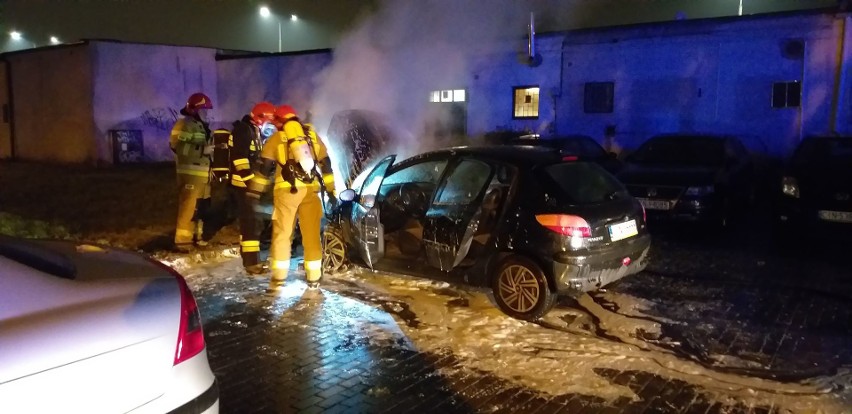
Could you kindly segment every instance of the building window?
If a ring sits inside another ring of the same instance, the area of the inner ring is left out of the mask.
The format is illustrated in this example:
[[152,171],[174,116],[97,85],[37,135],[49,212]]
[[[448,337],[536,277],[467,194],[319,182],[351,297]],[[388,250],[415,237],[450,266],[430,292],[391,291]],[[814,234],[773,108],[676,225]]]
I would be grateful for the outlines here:
[[772,108],[783,108],[800,107],[801,103],[801,83],[798,81],[792,81],[790,82],[779,82],[773,83],[772,96]]
[[537,86],[514,87],[514,101],[513,105],[514,109],[513,116],[516,119],[534,119],[539,117],[539,104],[540,88]]
[[466,98],[466,93],[464,89],[454,89],[452,90],[442,90],[434,91],[430,92],[429,101],[434,103],[443,102],[465,102]]
[[614,82],[586,82],[584,89],[584,113],[613,113],[614,89]]

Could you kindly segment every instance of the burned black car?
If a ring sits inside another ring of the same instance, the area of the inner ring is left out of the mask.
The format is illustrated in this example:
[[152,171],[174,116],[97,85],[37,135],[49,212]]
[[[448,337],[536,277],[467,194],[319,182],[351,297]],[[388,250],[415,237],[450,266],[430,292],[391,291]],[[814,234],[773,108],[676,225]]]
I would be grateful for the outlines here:
[[815,229],[828,230],[834,228],[844,232],[852,231],[852,137],[807,137],[799,144],[778,185],[777,202],[777,216],[787,230],[794,230]]
[[735,137],[727,136],[688,134],[653,136],[626,158],[625,168],[617,176],[626,186],[631,194],[639,200],[648,211],[649,218],[663,218],[711,223],[724,226],[738,213],[743,213],[752,202],[754,170],[750,155],[740,140]]
[[337,272],[347,260],[370,268],[492,288],[497,305],[510,316],[528,320],[538,319],[552,308],[558,295],[568,295],[596,289],[645,268],[650,239],[646,229],[643,208],[614,177],[593,162],[564,160],[558,151],[543,148],[502,146],[483,148],[461,147],[421,154],[394,165],[395,155],[384,158],[366,175],[359,190],[344,190],[324,235],[326,272]]

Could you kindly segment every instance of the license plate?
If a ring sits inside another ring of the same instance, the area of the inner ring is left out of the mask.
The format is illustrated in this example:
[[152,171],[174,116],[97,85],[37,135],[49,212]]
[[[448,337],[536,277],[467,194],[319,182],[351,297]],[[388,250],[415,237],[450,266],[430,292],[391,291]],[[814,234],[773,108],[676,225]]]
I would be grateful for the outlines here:
[[664,200],[655,200],[644,198],[636,198],[642,204],[645,209],[652,210],[671,210],[671,202]]
[[629,220],[629,221],[622,223],[611,225],[609,227],[609,232],[611,241],[616,241],[628,238],[634,236],[638,234],[638,232],[635,220]]
[[822,210],[818,212],[818,217],[823,220],[828,221],[850,223],[852,223],[852,212],[830,211]]

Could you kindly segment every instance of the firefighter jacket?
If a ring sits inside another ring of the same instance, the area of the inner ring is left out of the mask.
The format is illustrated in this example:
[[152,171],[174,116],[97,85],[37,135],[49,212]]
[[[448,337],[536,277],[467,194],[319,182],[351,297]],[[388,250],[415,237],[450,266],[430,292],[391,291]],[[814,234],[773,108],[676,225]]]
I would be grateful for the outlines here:
[[256,161],[262,147],[263,142],[260,129],[250,121],[250,117],[246,116],[233,123],[233,133],[223,130],[217,130],[214,134],[214,140],[217,150],[223,150],[215,152],[213,170],[215,176],[229,179],[231,185],[235,187],[246,188],[248,183],[254,176],[252,166]]
[[209,177],[210,159],[208,154],[205,154],[205,148],[208,144],[210,133],[206,124],[199,120],[192,117],[187,116],[178,120],[175,124],[170,135],[170,147],[175,154],[177,174],[204,177]]
[[[291,118],[284,125],[282,130],[270,137],[263,146],[257,165],[256,173],[250,185],[250,191],[257,193],[264,193],[272,183],[275,189],[289,189],[291,193],[296,193],[298,188],[303,187],[313,191],[318,191],[324,186],[325,191],[334,194],[334,178],[331,164],[326,147],[309,124],[302,125],[297,118]],[[305,171],[296,158],[293,148],[303,143],[308,145],[311,155],[316,162],[312,171]],[[275,174],[274,179],[270,177],[274,169]]]

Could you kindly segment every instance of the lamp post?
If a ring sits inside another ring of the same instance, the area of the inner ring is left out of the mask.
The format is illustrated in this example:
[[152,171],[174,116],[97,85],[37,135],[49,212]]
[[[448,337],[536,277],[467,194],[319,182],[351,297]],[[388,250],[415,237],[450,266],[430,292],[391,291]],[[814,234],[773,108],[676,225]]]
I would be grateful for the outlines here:
[[[279,18],[276,15],[275,18],[278,29],[278,53],[282,52],[282,42],[281,23]],[[269,8],[265,6],[261,6],[259,10],[261,17],[265,18],[269,18],[272,14]]]

